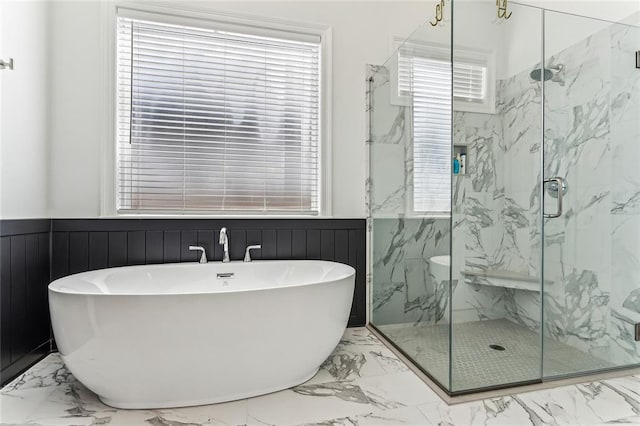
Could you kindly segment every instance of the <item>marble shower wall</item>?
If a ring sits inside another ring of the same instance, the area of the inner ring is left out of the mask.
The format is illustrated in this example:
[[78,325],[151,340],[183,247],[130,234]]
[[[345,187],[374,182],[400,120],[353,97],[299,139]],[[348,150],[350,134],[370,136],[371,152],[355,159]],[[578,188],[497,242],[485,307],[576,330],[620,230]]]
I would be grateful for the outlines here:
[[613,25],[549,59],[552,63],[564,64],[564,86],[547,84],[545,116],[546,156],[545,175],[564,177],[569,184],[565,212],[561,218],[545,222],[545,276],[556,284],[547,287],[545,294],[545,332],[556,339],[618,364],[640,363],[640,345],[633,341],[632,323],[640,321],[640,306],[629,301],[640,292],[640,171],[636,164],[640,158],[640,71],[633,66],[634,53],[640,48],[640,29],[619,25]]
[[445,323],[449,321],[449,280],[436,280],[430,268],[429,257],[448,253],[450,244],[449,219],[420,218],[402,218],[396,219],[374,218],[372,231],[373,251],[373,281],[372,308],[374,324],[383,325],[403,323],[421,324]]
[[393,104],[391,98],[390,77],[389,68],[385,66],[368,66],[368,87],[366,104],[368,109],[369,119],[369,138],[367,142],[369,149],[369,163],[375,166],[370,167],[367,182],[367,206],[371,217],[380,217],[395,218],[407,215],[408,197],[412,195],[413,181],[412,121],[412,110],[409,106]]
[[[611,288],[612,242],[611,212],[612,195],[611,84],[611,32],[606,29],[547,59],[549,63],[564,65],[564,85],[550,83],[546,85],[545,121],[545,176],[562,176],[570,186],[565,198],[564,214],[558,219],[545,219],[545,276],[555,283],[545,289],[545,333],[555,339],[604,357],[610,344],[609,328]],[[545,195],[546,203],[553,205],[554,200]]]
[[509,79],[497,81],[497,106],[495,115],[454,111],[454,144],[466,146],[469,167],[466,175],[454,176],[453,215],[454,219],[453,242],[453,278],[462,283],[456,289],[453,300],[453,322],[461,322],[505,318],[537,331],[540,324],[539,286],[531,280],[539,280],[540,256],[539,191],[535,184],[539,178],[540,160],[541,86],[529,78],[528,72],[523,72]]
[[368,193],[367,203],[370,213],[369,223],[370,267],[371,309],[373,322],[377,324],[418,323],[432,323],[448,321],[449,282],[437,282],[430,269],[428,259],[433,256],[448,254],[450,242],[450,220],[446,218],[410,218],[408,208],[413,189],[413,155],[411,135],[412,111],[411,106],[392,104],[389,69],[384,66],[368,66],[368,73],[373,79],[368,82],[367,103],[370,125],[369,156],[371,165],[367,181]]
[[611,276],[613,283],[611,295],[612,314],[610,318],[609,331],[611,338],[611,355],[616,363],[640,363],[640,344],[634,341],[633,323],[640,323],[640,168],[634,164],[640,159],[640,71],[629,65],[629,59],[640,47],[640,29],[618,25],[611,32],[612,62],[611,112],[612,169],[616,174],[612,188],[611,224],[612,228],[612,251]]
[[[633,340],[633,323],[640,321],[640,169],[635,164],[640,158],[640,73],[633,66],[634,52],[640,48],[640,29],[619,25],[614,25],[547,59],[547,65],[564,64],[559,81],[548,81],[545,86],[545,176],[561,176],[570,184],[561,218],[545,220],[545,318],[544,331],[545,335],[620,365],[640,362],[640,345]],[[494,278],[465,278],[459,271],[508,272],[539,279],[541,238],[539,216],[541,86],[530,78],[527,70],[497,84],[497,114],[493,116],[457,112],[454,122],[454,143],[468,146],[470,162],[475,163],[468,176],[454,178],[453,274],[465,284],[459,285],[453,299],[454,322],[491,318],[485,309],[476,309],[477,315],[455,315],[467,304],[473,304],[468,287],[485,296],[485,308],[491,305],[494,313],[533,330],[540,328],[540,292],[493,287],[501,281]],[[547,210],[555,210],[556,200],[545,194]]]
[[[469,162],[467,175],[454,177],[453,228],[453,322],[507,318],[532,328],[539,327],[539,293],[502,288],[490,278],[466,278],[463,271],[511,271],[527,277],[539,262],[533,243],[539,244],[539,227],[535,222],[537,201],[531,198],[533,177],[528,176],[524,183],[516,173],[535,173],[533,169],[510,164],[506,159],[510,154],[515,160],[529,165],[536,152],[530,141],[539,146],[539,138],[532,137],[538,123],[532,113],[536,107],[539,115],[539,86],[529,84],[523,75],[508,82],[499,82],[499,113],[487,114],[454,112],[454,140],[456,145],[466,145]],[[412,108],[391,102],[390,74],[386,66],[371,66],[368,71],[373,78],[368,87],[367,101],[370,124],[368,193],[370,250],[372,254],[370,277],[373,321],[378,324],[412,323],[414,324],[448,322],[449,281],[437,282],[429,266],[429,257],[450,253],[450,218],[411,218],[410,204],[413,188]],[[514,144],[507,147],[505,133],[518,135]],[[509,126],[504,126],[504,116],[513,121]]]

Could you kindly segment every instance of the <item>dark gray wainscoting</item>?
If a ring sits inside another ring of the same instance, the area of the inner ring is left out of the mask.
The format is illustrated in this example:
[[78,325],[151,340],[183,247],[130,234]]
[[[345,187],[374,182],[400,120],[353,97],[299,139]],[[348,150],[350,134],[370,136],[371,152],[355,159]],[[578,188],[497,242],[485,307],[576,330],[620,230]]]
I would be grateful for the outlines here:
[[366,292],[365,219],[53,219],[52,224],[52,278],[56,279],[73,273],[102,268],[143,264],[179,262],[197,262],[198,254],[187,249],[190,244],[204,246],[210,261],[219,261],[222,257],[222,247],[217,243],[221,227],[228,227],[230,244],[230,260],[242,260],[247,245],[262,244],[262,249],[251,254],[254,259],[317,259],[334,261],[352,265],[356,270],[356,284],[349,326],[363,326],[366,321]]
[[0,381],[3,385],[44,356],[50,351],[50,325],[47,292],[47,286],[50,281],[50,219],[28,219],[26,220],[0,220]]
[[263,249],[252,253],[253,259],[318,259],[335,261],[351,265],[356,269],[356,283],[349,326],[364,326],[366,321],[366,255],[365,219],[50,219],[27,219],[22,220],[0,220],[0,354],[1,362],[0,381],[2,386],[50,352],[55,343],[51,337],[47,286],[52,280],[78,272],[111,267],[152,263],[186,262],[197,261],[197,253],[188,251],[187,246],[195,244],[204,246],[211,261],[219,261],[222,257],[221,247],[217,244],[220,228],[226,226],[229,231],[231,260],[242,260],[246,245],[261,244]]

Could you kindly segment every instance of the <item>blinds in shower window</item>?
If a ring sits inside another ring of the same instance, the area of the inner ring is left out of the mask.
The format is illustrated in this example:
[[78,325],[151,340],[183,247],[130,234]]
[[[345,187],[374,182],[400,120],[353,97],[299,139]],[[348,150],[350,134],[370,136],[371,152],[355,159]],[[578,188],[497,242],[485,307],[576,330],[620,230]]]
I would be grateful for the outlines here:
[[414,174],[413,211],[423,213],[449,213],[451,208],[451,161],[452,96],[457,109],[464,104],[483,104],[488,102],[488,61],[484,59],[465,59],[458,54],[452,70],[450,50],[420,45],[406,44],[398,50],[398,96],[410,99],[413,112],[413,168]]
[[[463,102],[484,103],[487,97],[487,81],[488,67],[486,63],[480,63],[466,62],[457,59],[453,67],[453,94],[455,101]],[[413,68],[417,66],[426,69],[430,65],[429,62],[446,62],[450,70],[450,65],[449,61],[443,60],[428,56],[428,54],[417,54],[413,49],[402,50],[401,48],[398,59],[398,96],[410,96],[414,94],[412,84],[412,74]],[[450,78],[449,80],[449,88],[450,90]]]
[[120,212],[143,212],[208,213],[212,212],[317,214],[319,210],[320,166],[320,37],[309,39],[259,36],[224,30],[172,24],[120,16],[117,20],[117,205]]
[[453,94],[456,101],[479,103],[483,103],[486,99],[487,85],[486,83],[487,69],[486,65],[475,64],[471,63],[455,63],[453,69]]
[[451,199],[451,119],[452,110],[451,97],[451,66],[449,62],[418,57],[411,58],[411,66],[408,71],[409,90],[412,94],[413,106],[413,163],[414,175],[413,210],[417,212],[432,213],[445,213],[450,211]]

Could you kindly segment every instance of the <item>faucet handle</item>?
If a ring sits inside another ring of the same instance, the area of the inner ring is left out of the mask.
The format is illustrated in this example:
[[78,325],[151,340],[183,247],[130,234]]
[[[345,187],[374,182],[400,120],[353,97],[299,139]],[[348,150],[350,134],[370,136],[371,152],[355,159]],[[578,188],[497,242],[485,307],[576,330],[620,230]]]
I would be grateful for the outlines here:
[[227,237],[227,229],[226,227],[222,227],[220,230],[219,235],[219,243],[220,245],[224,244]]
[[195,246],[191,245],[187,248],[191,251],[199,251],[201,252],[201,256],[199,260],[199,263],[207,263],[208,261],[206,255],[206,251],[204,247],[200,246]]
[[251,245],[247,247],[245,253],[244,262],[251,262],[252,260],[250,255],[250,251],[256,249],[261,249],[261,245]]

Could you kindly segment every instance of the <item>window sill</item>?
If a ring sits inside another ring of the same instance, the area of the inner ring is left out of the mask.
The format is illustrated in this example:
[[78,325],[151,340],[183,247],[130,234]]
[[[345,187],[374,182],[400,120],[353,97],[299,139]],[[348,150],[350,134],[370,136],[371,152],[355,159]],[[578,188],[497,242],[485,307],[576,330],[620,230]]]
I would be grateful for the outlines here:
[[413,213],[411,214],[405,214],[385,215],[383,216],[379,215],[373,216],[369,216],[369,218],[374,220],[379,219],[450,219],[452,215],[448,214],[435,214],[423,213],[425,214],[417,213]]
[[105,215],[100,215],[99,219],[336,219],[336,217],[323,215],[300,214],[296,215],[292,214],[288,215],[280,214],[210,214],[134,214],[136,213],[125,214],[119,213],[121,214]]
[[416,212],[416,214],[405,216],[406,218],[413,219],[450,219],[452,215],[448,214],[417,214]]

